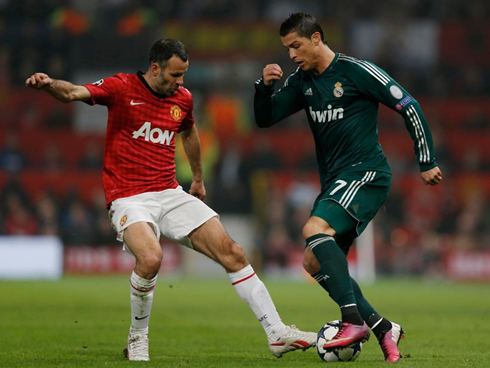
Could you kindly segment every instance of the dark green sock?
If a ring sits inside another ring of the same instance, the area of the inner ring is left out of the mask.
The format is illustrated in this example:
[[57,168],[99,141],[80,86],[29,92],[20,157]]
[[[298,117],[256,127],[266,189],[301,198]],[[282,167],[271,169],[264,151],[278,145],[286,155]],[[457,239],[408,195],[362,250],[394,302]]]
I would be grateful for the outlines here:
[[356,304],[356,300],[354,294],[348,269],[347,259],[336,243],[333,237],[325,234],[318,234],[306,239],[307,244],[312,250],[320,265],[322,274],[330,295],[335,302],[341,307],[347,305]]
[[[378,313],[376,311],[364,297],[360,288],[356,281],[351,277],[351,281],[356,302],[359,312],[363,320],[367,322],[369,318],[373,315]],[[311,276],[318,282],[318,284],[330,294],[327,283],[325,281],[321,272]]]
[[376,311],[365,298],[359,286],[356,281],[352,278],[351,277],[351,281],[352,287],[359,312],[363,320],[367,322],[370,317],[374,314],[376,314]]
[[371,316],[366,321],[368,325],[372,330],[376,337],[378,338],[383,334],[389,331],[392,327],[392,325],[390,321],[384,318],[377,313],[376,313]]
[[[367,300],[363,295],[361,290],[359,286],[355,280],[352,277],[351,280],[358,310],[362,318],[368,325],[372,329],[376,336],[378,336],[383,333],[387,331],[392,327],[390,322],[377,313]],[[327,284],[323,276],[320,272],[312,276],[318,283],[324,289],[330,294]]]

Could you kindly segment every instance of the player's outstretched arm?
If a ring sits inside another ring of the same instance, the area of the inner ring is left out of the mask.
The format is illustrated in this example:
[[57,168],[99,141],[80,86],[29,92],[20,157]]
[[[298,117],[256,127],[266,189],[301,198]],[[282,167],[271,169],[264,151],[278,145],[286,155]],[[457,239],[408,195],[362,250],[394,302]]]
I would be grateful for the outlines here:
[[422,179],[426,185],[433,185],[431,186],[438,185],[442,180],[442,173],[438,166],[435,167],[429,170],[422,172],[421,175]]
[[44,90],[58,100],[66,103],[74,101],[86,101],[91,99],[91,93],[85,86],[75,85],[69,82],[50,78],[46,73],[35,73],[26,80],[26,87],[30,87],[36,89]]
[[206,192],[203,180],[202,173],[201,145],[197,127],[194,124],[191,129],[182,131],[182,140],[185,152],[188,158],[193,176],[193,181],[190,188],[189,193],[190,194],[202,200],[206,197]]

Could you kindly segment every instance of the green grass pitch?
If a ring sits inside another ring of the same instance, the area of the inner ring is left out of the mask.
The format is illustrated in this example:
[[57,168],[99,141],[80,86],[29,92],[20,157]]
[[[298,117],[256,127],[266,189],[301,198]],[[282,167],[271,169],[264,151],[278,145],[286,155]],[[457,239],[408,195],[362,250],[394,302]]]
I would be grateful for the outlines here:
[[[348,364],[361,367],[374,367],[385,366],[381,351],[374,337],[363,346],[363,351],[357,361],[350,363],[323,363],[313,349],[286,354],[282,359],[275,358],[268,351],[264,332],[248,307],[238,298],[225,275],[219,280],[158,279],[150,325],[150,362],[127,362],[122,355],[129,326],[128,276],[82,277],[67,277],[58,282],[0,281],[0,367],[121,367],[125,366],[172,367],[320,367],[326,364]],[[490,286],[395,280],[382,280],[371,286],[363,286],[364,293],[381,314],[401,324],[408,333],[401,343],[401,350],[405,356],[397,367],[490,367]],[[301,329],[318,331],[325,322],[340,318],[337,308],[319,286],[306,282],[283,282],[264,280],[285,323],[294,323]]]

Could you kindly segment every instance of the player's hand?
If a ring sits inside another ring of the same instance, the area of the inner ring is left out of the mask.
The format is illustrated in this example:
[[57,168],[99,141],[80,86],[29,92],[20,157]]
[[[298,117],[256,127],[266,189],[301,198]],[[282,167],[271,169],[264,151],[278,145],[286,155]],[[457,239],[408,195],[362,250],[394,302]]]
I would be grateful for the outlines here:
[[206,196],[206,191],[203,180],[199,181],[193,180],[193,181],[189,190],[189,194],[190,194],[196,197],[201,200],[203,200]]
[[435,167],[427,171],[421,173],[422,180],[424,181],[424,184],[429,185],[433,185],[431,186],[438,185],[442,180],[442,173],[438,166]]
[[283,76],[283,72],[281,68],[278,64],[267,64],[263,70],[263,80],[265,85],[270,86],[272,85]]
[[29,77],[26,81],[26,87],[30,87],[36,89],[43,89],[49,87],[53,82],[53,81],[47,74],[43,73],[36,73]]

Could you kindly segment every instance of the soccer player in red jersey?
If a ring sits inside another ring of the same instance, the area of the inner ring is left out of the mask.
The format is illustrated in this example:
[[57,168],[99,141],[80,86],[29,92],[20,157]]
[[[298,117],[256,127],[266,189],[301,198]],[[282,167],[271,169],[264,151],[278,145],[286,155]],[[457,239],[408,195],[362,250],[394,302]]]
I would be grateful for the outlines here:
[[[214,211],[201,201],[207,196],[202,175],[201,150],[198,129],[194,124],[192,95],[183,85],[183,79],[189,65],[187,50],[180,41],[168,38],[157,41],[152,47],[149,54],[149,70],[145,73],[130,74],[120,73],[91,84],[75,85],[66,81],[56,80],[43,73],[36,73],[26,80],[26,86],[45,91],[61,102],[81,101],[107,106],[109,112],[103,166],[103,180],[106,199],[113,227],[117,233],[117,239],[123,243],[123,249],[136,257],[136,265],[130,279],[131,323],[128,339],[127,356],[129,360],[149,360],[148,329],[154,290],[162,258],[162,251],[159,241],[160,236],[189,247],[207,256],[223,266],[240,298],[248,304],[266,331],[270,352],[278,357],[287,352],[315,346],[317,333],[303,332],[282,322],[267,290],[247,260],[241,247],[228,236]],[[184,147],[193,173],[193,180],[188,194],[184,192],[176,180],[174,155],[175,151],[175,136],[178,132],[182,134]]]

